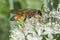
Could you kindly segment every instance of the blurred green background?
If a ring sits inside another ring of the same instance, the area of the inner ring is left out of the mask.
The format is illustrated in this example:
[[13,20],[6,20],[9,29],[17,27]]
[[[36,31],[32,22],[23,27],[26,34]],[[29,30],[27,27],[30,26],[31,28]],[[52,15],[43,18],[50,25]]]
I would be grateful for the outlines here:
[[[60,8],[59,6],[60,0],[13,0],[13,5],[14,3],[13,7],[14,5],[14,9],[20,9],[31,8],[43,10],[43,8],[49,8],[50,12],[52,9],[56,9],[57,11],[57,8]],[[10,7],[9,3],[10,5],[9,0],[0,0],[0,40],[9,40],[9,35],[10,25],[9,21],[10,15],[10,9],[11,11]]]
[[9,40],[9,36],[8,38],[9,34],[9,15],[10,17],[9,10],[9,6],[8,2],[9,4],[8,0],[0,0],[0,40]]

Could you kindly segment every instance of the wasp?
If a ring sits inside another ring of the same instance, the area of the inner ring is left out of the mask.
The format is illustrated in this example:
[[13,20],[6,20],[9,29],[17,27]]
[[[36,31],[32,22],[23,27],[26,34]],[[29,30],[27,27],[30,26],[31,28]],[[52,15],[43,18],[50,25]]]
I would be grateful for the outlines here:
[[41,16],[42,16],[42,14],[40,10],[32,9],[18,9],[14,10],[11,10],[12,13],[15,14],[11,19],[11,21],[17,20],[24,16],[25,16],[24,22],[28,16],[28,18],[30,18],[37,14]]

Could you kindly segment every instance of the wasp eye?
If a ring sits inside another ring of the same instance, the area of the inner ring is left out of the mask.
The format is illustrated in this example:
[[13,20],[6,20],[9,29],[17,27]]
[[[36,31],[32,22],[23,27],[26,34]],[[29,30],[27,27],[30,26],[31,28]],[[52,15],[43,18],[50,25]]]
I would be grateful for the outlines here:
[[40,10],[38,10],[38,13],[41,17],[42,15],[42,14]]
[[12,21],[16,20],[15,19],[14,16],[11,18],[9,19]]

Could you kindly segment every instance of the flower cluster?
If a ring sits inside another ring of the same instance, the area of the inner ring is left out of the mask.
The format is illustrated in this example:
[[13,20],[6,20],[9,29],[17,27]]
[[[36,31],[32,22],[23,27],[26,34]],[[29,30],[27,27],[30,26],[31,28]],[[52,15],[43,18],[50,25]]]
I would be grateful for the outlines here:
[[[36,15],[36,18],[33,17],[29,19],[28,17],[25,22],[22,22],[20,23],[20,20],[18,21],[17,22],[15,21],[13,25],[15,26],[10,31],[11,32],[11,35],[10,35],[11,38],[10,38],[10,40],[58,40],[58,37],[60,37],[60,22],[59,21],[60,21],[60,14],[59,14],[60,12],[59,11],[55,11],[55,10],[51,11],[49,13],[45,13],[43,12],[43,16],[41,17],[39,15]],[[55,37],[55,35],[58,35]],[[15,22],[16,22],[16,23]]]

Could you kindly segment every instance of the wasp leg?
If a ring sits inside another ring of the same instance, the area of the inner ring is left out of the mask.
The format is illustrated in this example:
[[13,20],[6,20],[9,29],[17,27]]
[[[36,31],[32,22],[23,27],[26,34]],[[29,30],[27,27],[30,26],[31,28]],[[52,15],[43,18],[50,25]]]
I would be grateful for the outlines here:
[[38,10],[38,13],[41,17],[42,15],[42,14],[40,10]]

